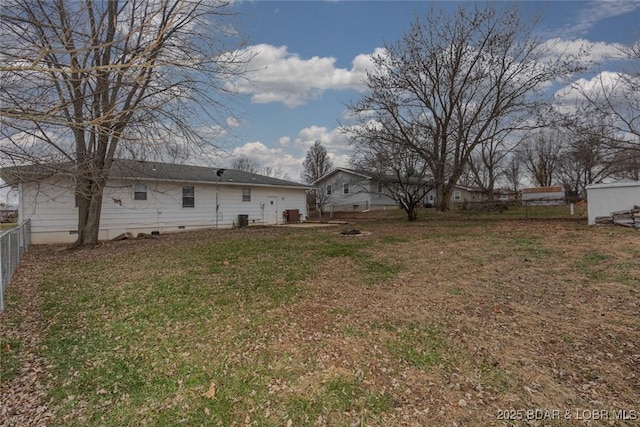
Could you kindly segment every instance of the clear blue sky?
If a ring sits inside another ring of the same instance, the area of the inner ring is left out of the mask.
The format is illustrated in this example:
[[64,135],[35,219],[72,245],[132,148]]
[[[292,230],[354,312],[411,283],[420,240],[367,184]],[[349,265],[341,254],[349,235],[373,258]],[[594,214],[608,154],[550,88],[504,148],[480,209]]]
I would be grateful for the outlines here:
[[[275,167],[287,172],[290,179],[299,180],[302,162],[309,147],[317,139],[324,144],[337,166],[345,166],[349,156],[349,149],[345,136],[336,131],[345,111],[345,103],[358,98],[362,88],[361,81],[367,66],[366,56],[373,53],[386,42],[393,42],[399,39],[416,15],[422,15],[432,8],[456,8],[464,2],[395,1],[241,1],[234,4],[234,9],[240,15],[235,18],[234,26],[239,33],[246,37],[256,56],[253,61],[252,84],[241,83],[238,87],[241,93],[237,106],[239,123],[231,122],[234,137],[228,139],[227,149],[235,155],[248,155],[261,166]],[[581,78],[592,79],[600,72],[621,65],[609,57],[616,54],[615,43],[629,44],[640,38],[640,1],[552,1],[548,2],[519,2],[525,16],[537,12],[541,13],[541,21],[537,28],[538,34],[546,39],[557,38],[571,50],[588,43],[594,44],[594,56],[603,62]],[[233,156],[220,161],[231,163]]]

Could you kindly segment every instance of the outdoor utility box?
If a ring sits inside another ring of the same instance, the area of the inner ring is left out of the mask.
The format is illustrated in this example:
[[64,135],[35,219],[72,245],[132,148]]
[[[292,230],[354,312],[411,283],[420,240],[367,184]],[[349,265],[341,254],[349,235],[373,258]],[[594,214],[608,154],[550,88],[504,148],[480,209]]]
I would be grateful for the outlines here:
[[300,222],[300,214],[298,209],[294,209],[296,210],[286,210],[286,222],[289,223],[296,223]]
[[238,215],[238,226],[241,227],[247,227],[249,223],[249,215]]

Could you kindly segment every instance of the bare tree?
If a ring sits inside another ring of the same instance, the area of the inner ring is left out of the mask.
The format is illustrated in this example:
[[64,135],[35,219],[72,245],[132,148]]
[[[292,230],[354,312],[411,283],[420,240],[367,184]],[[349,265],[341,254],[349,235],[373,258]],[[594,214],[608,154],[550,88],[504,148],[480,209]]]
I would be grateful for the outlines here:
[[601,127],[604,123],[609,129],[608,144],[617,149],[640,151],[640,39],[631,45],[621,47],[620,52],[630,65],[619,72],[601,72],[595,79],[595,85],[588,88],[578,82],[573,84],[573,89],[577,91],[583,100],[578,103],[578,112],[570,118],[573,126],[580,127],[583,133],[590,132],[597,137],[601,132]]
[[[511,135],[510,131],[509,132],[495,133],[495,136],[490,138],[484,143],[477,146],[472,153],[469,162],[469,170],[473,178],[473,183],[483,191],[489,202],[493,202],[495,198],[495,190],[496,184],[500,177],[504,175],[505,169],[508,165],[506,161],[511,152],[518,146],[520,141],[515,139],[507,140]],[[496,121],[492,126],[497,128],[499,122]]]
[[522,179],[522,158],[516,152],[512,152],[506,162],[506,165],[503,171],[503,176],[506,180],[514,194],[516,198],[519,196],[521,183]]
[[257,162],[245,155],[241,155],[232,162],[232,168],[238,170],[251,173],[258,173],[259,167]]
[[561,161],[563,144],[561,140],[557,137],[553,138],[549,132],[539,131],[525,140],[521,146],[518,153],[521,162],[525,167],[529,173],[532,180],[536,185],[543,187],[548,187],[559,181],[559,166]]
[[434,187],[430,169],[428,165],[421,156],[406,149],[402,141],[394,139],[397,130],[384,130],[385,126],[393,127],[393,123],[388,122],[380,126],[369,127],[370,134],[363,129],[358,132],[351,133],[349,139],[355,151],[350,161],[355,167],[364,171],[378,182],[388,197],[400,204],[406,214],[409,221],[415,221],[426,195]]
[[208,143],[197,130],[205,125],[220,124],[219,113],[226,113],[224,79],[243,72],[238,57],[228,53],[226,42],[228,33],[227,1],[208,2],[184,0],[147,1],[141,0],[120,1],[8,0],[3,3],[0,19],[0,36],[2,40],[0,79],[3,166],[29,164],[42,166],[38,169],[44,173],[30,178],[56,173],[69,177],[78,204],[78,238],[75,245],[92,246],[97,244],[103,192],[114,157],[127,152],[134,156],[152,153],[178,153],[187,146],[198,148]]
[[260,169],[259,173],[262,175],[270,177],[275,178],[286,180],[290,179],[289,178],[288,174],[281,169],[277,167],[265,167],[261,169]]
[[[329,157],[325,148],[319,140],[316,140],[313,145],[309,148],[303,163],[303,170],[301,176],[304,183],[313,183],[329,172],[333,169],[333,164]],[[320,219],[322,211],[331,198],[326,188],[316,187],[308,194],[308,201],[310,206],[315,205]]]
[[574,69],[573,62],[565,58],[550,60],[552,46],[543,44],[532,35],[535,22],[523,22],[516,8],[498,8],[490,4],[484,7],[466,4],[459,6],[454,14],[432,12],[423,20],[417,19],[398,43],[385,45],[385,53],[373,57],[374,68],[366,80],[368,92],[357,102],[351,104],[348,109],[364,121],[370,120],[371,116],[378,121],[392,120],[397,130],[397,137],[408,151],[419,154],[429,165],[435,182],[439,210],[445,210],[455,186],[474,149],[519,126],[539,107],[538,93],[546,83],[566,76]]
[[317,139],[309,149],[303,164],[302,180],[306,183],[312,183],[316,181],[327,173],[333,168],[333,164],[329,157],[325,147]]
[[640,181],[640,150],[629,148],[618,150],[613,156],[612,165],[612,176],[618,179],[627,180]]
[[607,144],[606,128],[602,128],[600,137],[593,132],[586,134],[581,134],[572,130],[558,131],[556,135],[565,135],[565,146],[561,154],[558,171],[560,179],[566,189],[578,195],[586,195],[586,185],[598,182],[610,176],[614,171],[614,158],[612,149]]

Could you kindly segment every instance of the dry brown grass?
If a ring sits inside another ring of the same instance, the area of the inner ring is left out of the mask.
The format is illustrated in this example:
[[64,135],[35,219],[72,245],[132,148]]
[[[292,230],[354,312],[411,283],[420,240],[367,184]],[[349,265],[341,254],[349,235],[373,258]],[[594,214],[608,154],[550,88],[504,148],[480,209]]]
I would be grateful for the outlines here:
[[[640,425],[640,249],[637,230],[587,227],[581,222],[561,220],[456,221],[414,223],[378,221],[348,224],[370,233],[356,237],[338,236],[338,228],[302,230],[295,237],[301,257],[317,256],[319,262],[313,273],[301,281],[297,298],[264,308],[260,322],[251,322],[251,309],[262,310],[263,305],[247,306],[245,301],[235,309],[238,313],[205,325],[218,333],[214,339],[203,330],[190,353],[208,352],[210,358],[223,357],[230,366],[255,366],[255,390],[236,388],[238,407],[249,409],[241,416],[231,411],[229,424],[291,425],[478,426],[528,425],[538,426],[609,425]],[[116,265],[124,252],[152,251],[160,247],[186,248],[213,239],[245,239],[247,231],[166,236],[156,241],[110,243],[97,250],[79,255],[86,260],[107,259]],[[306,246],[299,239],[348,246],[354,241],[367,257],[314,255],[313,245]],[[209,383],[180,395],[202,414],[202,396]],[[73,262],[70,255],[51,254],[39,247],[34,251],[49,262]],[[277,237],[283,230],[250,230],[252,241]],[[246,341],[224,341],[236,328],[248,333]],[[614,411],[625,410],[632,420],[615,420]],[[503,410],[544,412],[513,412],[499,420]],[[205,406],[204,413],[214,421],[215,415]],[[20,271],[23,285],[30,271]],[[537,418],[547,415],[546,419],[513,420],[508,418]],[[594,412],[607,419],[593,421]],[[217,378],[218,387],[224,387],[225,380]]]

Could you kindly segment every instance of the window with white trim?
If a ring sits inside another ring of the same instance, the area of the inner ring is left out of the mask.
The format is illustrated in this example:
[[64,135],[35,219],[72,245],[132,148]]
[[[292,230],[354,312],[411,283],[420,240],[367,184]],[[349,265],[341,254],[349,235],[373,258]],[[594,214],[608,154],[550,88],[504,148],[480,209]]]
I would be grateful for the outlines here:
[[136,183],[133,187],[134,196],[134,200],[147,200],[147,189],[145,185],[144,184]]
[[183,186],[182,189],[182,207],[185,208],[191,208],[195,207],[195,191],[193,186]]
[[461,191],[457,190],[455,191],[454,192],[454,200],[458,201],[462,199],[461,195]]
[[349,194],[349,184],[343,184],[343,193],[345,194]]
[[242,191],[242,201],[245,202],[250,202],[251,200],[251,189],[249,188],[243,188]]
[[333,194],[332,193],[332,187],[331,185],[327,185],[326,192],[329,195]]

